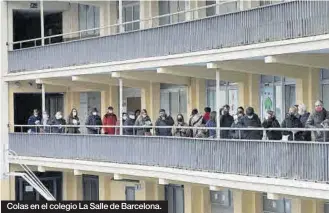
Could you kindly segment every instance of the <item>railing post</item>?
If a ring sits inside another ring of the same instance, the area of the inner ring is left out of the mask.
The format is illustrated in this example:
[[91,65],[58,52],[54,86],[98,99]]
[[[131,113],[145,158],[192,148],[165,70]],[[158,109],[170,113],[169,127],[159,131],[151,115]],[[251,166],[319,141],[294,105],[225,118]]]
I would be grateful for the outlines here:
[[42,112],[43,114],[46,110],[45,101],[46,96],[45,98],[45,84],[42,84]]
[[41,23],[40,21],[41,25],[41,45],[43,46],[45,45],[44,36],[44,4],[43,0],[40,0],[40,19]]
[[122,118],[123,112],[123,81],[120,77],[119,79],[119,105],[120,121],[120,135],[123,135],[123,122]]
[[221,118],[220,111],[220,73],[218,68],[216,71],[216,103],[217,119],[216,117],[217,128],[216,132],[217,138],[220,138],[220,116]]

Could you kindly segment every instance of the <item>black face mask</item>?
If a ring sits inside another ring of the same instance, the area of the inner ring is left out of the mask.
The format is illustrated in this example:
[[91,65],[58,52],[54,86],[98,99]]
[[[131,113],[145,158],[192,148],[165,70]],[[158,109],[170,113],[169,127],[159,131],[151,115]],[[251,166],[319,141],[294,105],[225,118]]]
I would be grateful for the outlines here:
[[182,122],[184,120],[181,118],[177,118],[178,123],[179,122]]

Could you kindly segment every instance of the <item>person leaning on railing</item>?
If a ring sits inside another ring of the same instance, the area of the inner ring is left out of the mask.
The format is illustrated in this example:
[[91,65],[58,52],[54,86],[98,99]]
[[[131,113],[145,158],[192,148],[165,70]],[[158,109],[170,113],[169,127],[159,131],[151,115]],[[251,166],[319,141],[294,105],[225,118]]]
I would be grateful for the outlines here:
[[[329,129],[329,112],[323,107],[323,103],[321,100],[317,100],[315,103],[315,111],[311,114],[306,122],[306,128],[324,128]],[[327,141],[328,143],[329,139],[329,132],[325,132],[317,131],[315,133],[314,131],[315,140],[320,142]]]
[[28,130],[28,133],[36,133],[40,131],[38,127],[41,123],[41,119],[39,115],[39,112],[36,108],[35,110],[34,108],[33,113],[28,119],[27,125],[28,124],[30,126]]
[[51,125],[51,121],[47,112],[43,112],[41,123],[42,127],[40,128],[40,132],[45,133],[50,133],[50,129],[49,125]]
[[[94,108],[91,113],[88,117],[88,118],[85,124],[87,126],[88,134],[101,134],[101,127],[98,127],[102,125],[102,121],[100,115],[99,117],[97,108]],[[97,127],[92,127],[92,126],[96,126]]]
[[202,125],[203,117],[201,114],[199,114],[197,109],[193,109],[191,113],[191,115],[189,121],[189,126],[192,127],[196,127],[192,129],[192,133],[191,137],[195,137],[200,138],[205,137],[204,132],[204,130],[196,128],[199,127],[205,127]]
[[[290,128],[288,129],[295,128],[303,128],[303,126],[301,122],[297,116],[297,108],[294,106],[293,106],[289,108],[289,112],[287,117],[284,120],[281,125],[282,128]],[[303,132],[299,131],[298,131],[294,133],[291,131],[283,131],[283,140],[287,140],[292,141],[292,140],[299,141],[303,140],[303,136],[302,138]]]
[[[266,128],[280,128],[280,125],[273,111],[269,110],[270,111],[267,111],[265,118],[262,124],[263,127]],[[280,140],[282,139],[282,135],[281,131],[269,130],[271,131],[266,131],[266,135],[268,140]]]
[[135,116],[134,112],[128,112],[128,117],[125,122],[124,125],[126,127],[123,127],[123,135],[134,135],[136,134],[134,126],[135,124],[136,119]]
[[[224,105],[222,109],[223,109],[222,112],[224,114],[220,115],[220,127],[224,127],[226,128],[231,127],[234,122],[234,120],[233,116],[230,115],[230,109],[229,105]],[[220,137],[223,138],[228,139],[229,137],[229,130],[221,130],[220,133]]]
[[70,125],[75,126],[77,127],[68,127],[67,129],[67,133],[72,134],[78,134],[80,133],[79,128],[80,123],[77,110],[78,109],[74,108],[71,111],[71,112],[67,120],[67,124]]
[[60,126],[62,125],[66,125],[66,122],[64,118],[63,120],[62,112],[58,111],[55,115],[55,118],[51,121],[51,125],[54,125],[54,127],[51,127],[51,133],[65,133],[65,127]]
[[172,117],[169,115],[167,115],[164,109],[161,109],[159,112],[159,117],[156,122],[155,125],[157,127],[170,127],[168,128],[155,128],[155,134],[158,136],[172,136],[172,126],[174,125],[174,121]]
[[[206,124],[205,126],[209,128],[209,127],[212,128],[216,128],[217,126],[217,113],[216,111],[212,111],[210,114],[210,118]],[[209,129],[206,131],[206,135],[210,138],[216,138],[216,129]]]
[[189,126],[184,120],[184,118],[182,114],[178,114],[177,116],[177,120],[172,129],[172,135],[176,137],[191,137],[192,131],[191,129],[185,128],[183,127],[187,127]]
[[[311,113],[307,112],[306,105],[304,104],[300,104],[299,106],[298,104],[298,109],[299,119],[301,122],[303,126],[303,128],[306,128],[306,123],[310,115],[310,114]],[[312,139],[311,135],[311,131],[303,131],[303,140],[306,141],[311,141]]]
[[[147,113],[147,110],[145,109],[144,108],[141,112],[141,113],[137,118],[135,122],[136,129],[136,133],[137,135],[141,135],[150,136],[151,135],[152,123],[150,118]],[[136,112],[135,113],[136,115]]]
[[[234,120],[233,124],[230,126],[233,128],[243,128],[242,120],[244,116],[243,112],[239,111],[238,111],[237,115],[235,115],[233,116]],[[237,129],[232,129],[231,131],[230,129],[229,135],[230,139],[242,139],[243,135],[242,136],[242,131]]]
[[[261,126],[261,122],[258,115],[255,113],[253,108],[251,107],[249,107],[246,109],[246,113],[244,117],[242,118],[241,123],[244,129],[245,128],[260,128]],[[259,130],[243,130],[242,133],[242,139],[255,140],[261,140],[263,136],[263,132]]]

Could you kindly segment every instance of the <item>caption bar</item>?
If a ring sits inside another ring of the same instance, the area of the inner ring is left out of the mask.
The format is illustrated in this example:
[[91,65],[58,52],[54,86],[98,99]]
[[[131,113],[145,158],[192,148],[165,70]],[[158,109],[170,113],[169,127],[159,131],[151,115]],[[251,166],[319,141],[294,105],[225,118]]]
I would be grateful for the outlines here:
[[101,212],[114,212],[123,213],[127,212],[142,213],[149,213],[153,212],[160,213],[168,213],[168,201],[92,201],[88,202],[84,201],[62,201],[58,202],[54,201],[44,202],[33,202],[5,201],[1,201],[1,212],[6,213],[32,212],[39,213],[37,212],[50,213],[65,213],[70,212],[77,213],[83,212],[87,213],[92,212],[96,213]]

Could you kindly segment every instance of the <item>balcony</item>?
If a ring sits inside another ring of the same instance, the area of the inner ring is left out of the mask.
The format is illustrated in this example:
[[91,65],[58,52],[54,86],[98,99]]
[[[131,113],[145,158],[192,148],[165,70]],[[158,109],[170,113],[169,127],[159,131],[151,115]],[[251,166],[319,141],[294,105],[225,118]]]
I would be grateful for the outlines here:
[[119,34],[75,41],[66,42],[40,47],[9,51],[9,72],[13,73],[18,72],[57,68],[80,65],[107,62],[121,61],[140,58],[144,58],[202,51],[247,45],[259,43],[284,40],[326,34],[329,32],[329,1],[291,1],[288,2],[261,7],[246,11],[241,11],[197,20]]
[[65,159],[75,159],[137,165],[153,166],[219,173],[245,175],[263,177],[271,177],[285,179],[293,179],[305,181],[320,182],[329,182],[329,143],[311,142],[296,142],[237,140],[224,140],[168,137],[118,136],[92,135],[31,134],[21,133],[10,133],[9,138],[9,148],[21,156],[41,157]]

